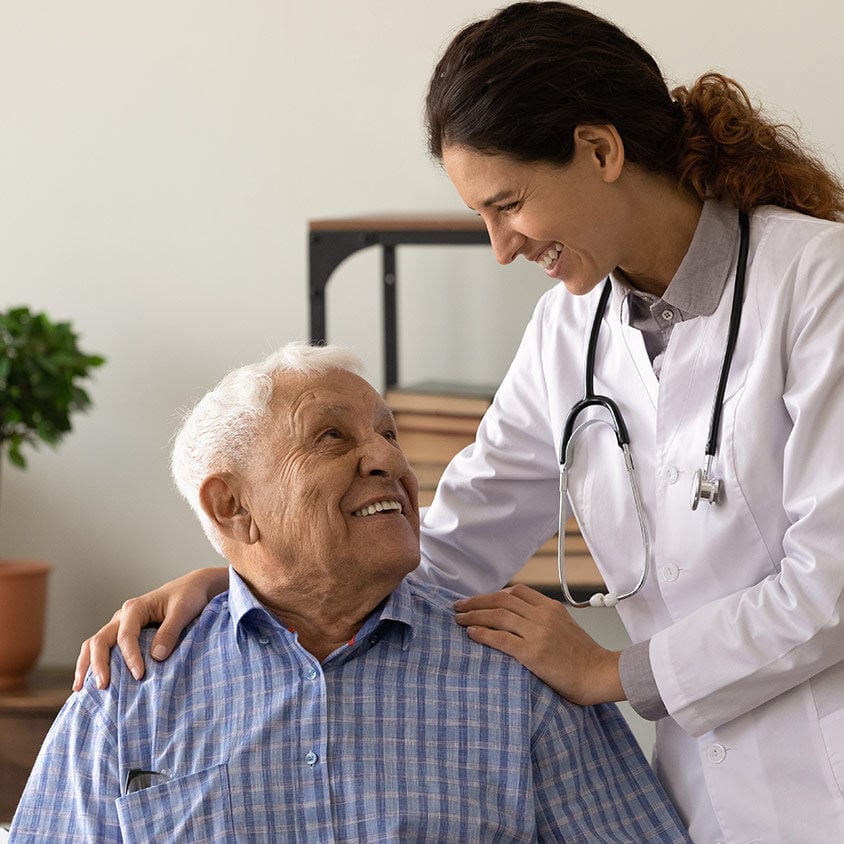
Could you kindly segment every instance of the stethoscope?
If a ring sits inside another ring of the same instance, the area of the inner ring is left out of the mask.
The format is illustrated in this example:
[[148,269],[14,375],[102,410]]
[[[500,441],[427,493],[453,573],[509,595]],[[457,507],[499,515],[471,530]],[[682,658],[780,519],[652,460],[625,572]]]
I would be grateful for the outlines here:
[[[611,607],[639,592],[645,582],[651,566],[650,542],[645,516],[637,486],[627,427],[620,410],[612,398],[594,393],[594,370],[598,336],[612,287],[609,277],[604,284],[593,321],[587,349],[584,398],[573,405],[565,420],[560,449],[560,491],[558,537],[558,573],[565,602],[574,607],[599,606]],[[596,593],[586,601],[575,601],[568,588],[565,576],[565,525],[567,518],[566,504],[570,466],[569,447],[574,437],[595,423],[607,424],[612,428],[621,451],[637,514],[644,552],[644,560],[640,577],[632,588],[621,593]],[[716,452],[724,396],[741,319],[749,245],[749,216],[743,212],[739,214],[740,244],[727,340],[711,415],[704,465],[694,475],[691,496],[691,509],[696,510],[700,502],[717,503],[720,497],[721,481],[711,475],[712,462]],[[595,416],[575,427],[579,414],[593,405],[606,409],[609,419]]]

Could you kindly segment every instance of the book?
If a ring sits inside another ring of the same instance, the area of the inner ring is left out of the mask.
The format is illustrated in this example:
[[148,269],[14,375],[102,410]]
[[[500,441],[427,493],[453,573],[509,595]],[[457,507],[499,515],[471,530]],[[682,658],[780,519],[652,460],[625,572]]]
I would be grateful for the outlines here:
[[437,413],[425,413],[405,411],[394,411],[394,417],[397,423],[399,438],[406,431],[431,431],[469,435],[474,437],[480,420],[478,416],[468,416]]
[[428,381],[405,387],[392,387],[385,392],[385,399],[394,412],[403,411],[428,414],[443,414],[457,416],[482,416],[491,403],[496,387],[445,382]]
[[413,461],[412,467],[419,483],[420,490],[435,490],[446,464],[438,463],[425,463],[421,461]]
[[475,436],[474,432],[467,433],[434,431],[408,430],[403,432],[399,425],[398,436],[398,442],[405,456],[412,465],[419,463],[438,463],[444,468],[451,458],[466,446],[474,442]]

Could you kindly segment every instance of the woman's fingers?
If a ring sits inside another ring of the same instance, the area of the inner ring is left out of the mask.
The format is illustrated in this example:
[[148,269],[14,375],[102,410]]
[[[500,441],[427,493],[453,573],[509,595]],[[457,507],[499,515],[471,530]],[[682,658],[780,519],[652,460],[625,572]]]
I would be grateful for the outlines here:
[[82,644],[76,663],[73,684],[71,689],[75,692],[81,690],[90,662],[90,640],[85,640]]
[[466,627],[471,640],[496,649],[513,657],[563,696],[575,703],[585,704],[624,699],[618,672],[618,653],[602,648],[580,627],[561,603],[522,585],[518,585],[499,592],[465,599],[456,603],[456,621]]
[[110,680],[110,652],[116,643],[119,647],[125,662],[134,677],[139,680],[144,676],[145,666],[139,645],[140,632],[146,625],[161,622],[151,644],[151,654],[156,661],[166,659],[175,647],[181,632],[202,610],[211,598],[225,589],[228,581],[228,569],[217,567],[191,572],[139,597],[127,600],[107,624],[82,644],[76,665],[73,687],[74,691],[81,690],[89,666],[95,676],[98,688],[105,688]]
[[83,685],[89,667],[95,677],[97,687],[101,689],[107,687],[110,677],[110,650],[118,640],[120,610],[113,615],[111,620],[105,625],[93,636],[83,642],[76,664],[73,687],[73,691],[80,691]]
[[496,592],[471,596],[458,600],[455,604],[455,609],[459,612],[475,609],[504,606],[514,608],[522,604],[529,606],[535,606],[541,604],[543,600],[548,600],[539,592],[523,584],[516,584]]

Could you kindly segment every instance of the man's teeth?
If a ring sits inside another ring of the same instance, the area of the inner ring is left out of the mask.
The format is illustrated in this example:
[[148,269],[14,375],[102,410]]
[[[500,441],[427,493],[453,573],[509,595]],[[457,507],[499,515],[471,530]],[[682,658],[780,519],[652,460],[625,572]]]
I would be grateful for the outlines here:
[[562,250],[562,244],[558,243],[554,243],[539,259],[538,262],[546,270],[553,266]]
[[378,512],[393,510],[401,512],[402,508],[400,502],[392,500],[385,500],[387,501],[377,502],[368,506],[353,512],[353,516],[365,516],[372,515]]

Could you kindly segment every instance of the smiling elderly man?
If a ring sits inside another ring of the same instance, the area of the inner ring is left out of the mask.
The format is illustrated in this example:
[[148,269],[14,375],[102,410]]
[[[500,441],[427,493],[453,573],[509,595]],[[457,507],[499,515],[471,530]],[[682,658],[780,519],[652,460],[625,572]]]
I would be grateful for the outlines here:
[[109,689],[99,690],[92,678],[68,703],[48,736],[15,817],[12,841],[301,842],[686,841],[675,815],[614,706],[579,708],[562,700],[513,659],[472,642],[453,620],[454,595],[407,577],[419,563],[417,484],[399,446],[392,414],[380,395],[359,376],[359,362],[342,349],[290,344],[261,363],[233,371],[192,410],[175,441],[173,475],[214,545],[231,562],[229,591],[215,599],[188,630],[171,660],[151,665],[144,681],[136,682],[115,655]]

